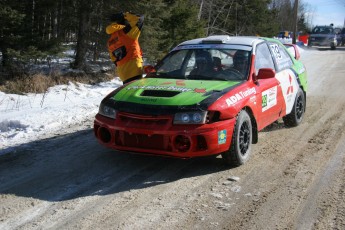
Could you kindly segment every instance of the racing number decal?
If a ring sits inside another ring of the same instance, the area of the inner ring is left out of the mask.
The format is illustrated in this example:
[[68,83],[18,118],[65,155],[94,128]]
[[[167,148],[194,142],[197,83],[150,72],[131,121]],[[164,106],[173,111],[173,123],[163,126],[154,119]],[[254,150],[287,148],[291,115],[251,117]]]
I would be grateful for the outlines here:
[[267,107],[267,94],[264,94],[263,92],[262,99],[262,108],[265,109],[263,108]]
[[277,60],[282,59],[282,56],[280,52],[279,48],[277,44],[271,44],[270,47],[273,53],[273,54]]

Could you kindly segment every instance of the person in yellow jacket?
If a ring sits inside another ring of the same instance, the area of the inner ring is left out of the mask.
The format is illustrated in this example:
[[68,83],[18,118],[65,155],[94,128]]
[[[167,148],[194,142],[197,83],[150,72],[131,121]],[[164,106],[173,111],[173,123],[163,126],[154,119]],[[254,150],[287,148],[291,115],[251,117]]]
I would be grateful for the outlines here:
[[143,65],[142,52],[138,41],[141,31],[143,25],[144,17],[143,15],[137,15],[127,12],[125,13],[119,13],[111,15],[110,19],[112,23],[106,27],[106,33],[110,35],[107,45],[111,60],[113,61],[116,66],[118,75],[123,82],[125,84],[133,80],[142,78],[143,70]]

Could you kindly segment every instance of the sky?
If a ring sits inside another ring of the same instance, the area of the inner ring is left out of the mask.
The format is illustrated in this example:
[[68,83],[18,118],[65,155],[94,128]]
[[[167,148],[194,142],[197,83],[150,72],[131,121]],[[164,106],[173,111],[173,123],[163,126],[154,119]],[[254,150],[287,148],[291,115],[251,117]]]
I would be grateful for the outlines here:
[[345,0],[300,0],[299,2],[307,3],[310,5],[310,9],[308,9],[309,14],[310,12],[311,25],[315,26],[316,25],[328,25],[332,23],[333,23],[335,27],[342,27],[344,26],[345,14]]

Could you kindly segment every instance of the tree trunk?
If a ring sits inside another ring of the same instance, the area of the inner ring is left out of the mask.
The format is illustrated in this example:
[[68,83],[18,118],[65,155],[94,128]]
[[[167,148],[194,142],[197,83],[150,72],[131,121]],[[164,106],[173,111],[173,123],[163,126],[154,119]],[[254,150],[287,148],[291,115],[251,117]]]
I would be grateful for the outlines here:
[[79,1],[79,23],[78,34],[76,50],[75,62],[74,63],[73,68],[78,69],[82,69],[86,64],[86,59],[88,39],[89,23],[90,8],[91,10],[90,4],[90,0],[86,1]]

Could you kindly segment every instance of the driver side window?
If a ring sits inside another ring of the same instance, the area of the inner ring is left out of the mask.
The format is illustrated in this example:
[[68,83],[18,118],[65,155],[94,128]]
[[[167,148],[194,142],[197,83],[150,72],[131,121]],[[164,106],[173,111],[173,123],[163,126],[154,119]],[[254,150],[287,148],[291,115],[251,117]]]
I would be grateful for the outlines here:
[[270,68],[274,70],[275,70],[274,62],[273,62],[271,54],[268,47],[266,43],[261,43],[263,44],[259,44],[256,49],[255,66],[255,72],[257,76],[259,69],[264,68]]

